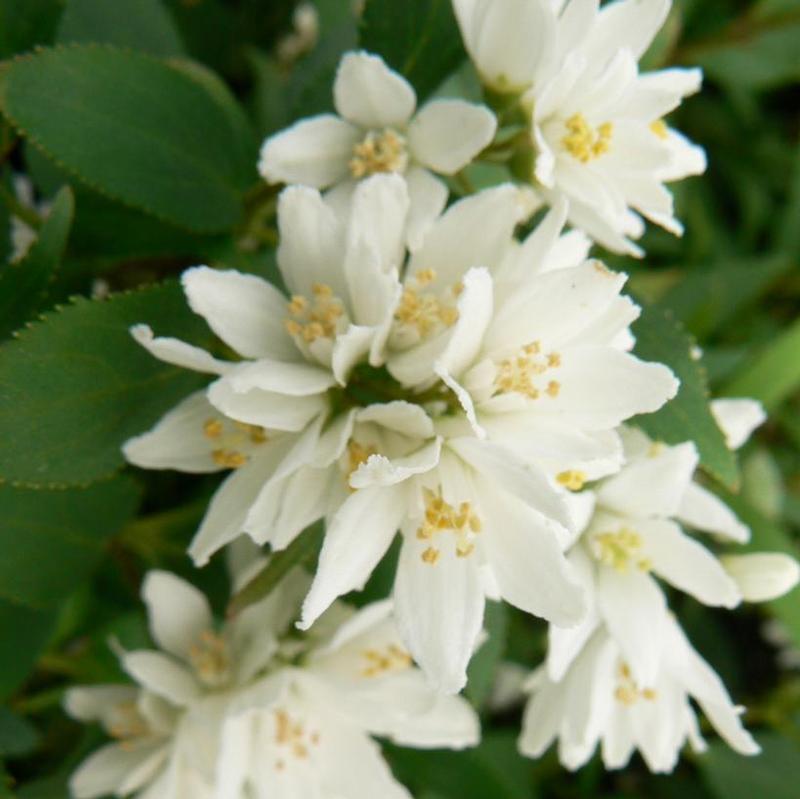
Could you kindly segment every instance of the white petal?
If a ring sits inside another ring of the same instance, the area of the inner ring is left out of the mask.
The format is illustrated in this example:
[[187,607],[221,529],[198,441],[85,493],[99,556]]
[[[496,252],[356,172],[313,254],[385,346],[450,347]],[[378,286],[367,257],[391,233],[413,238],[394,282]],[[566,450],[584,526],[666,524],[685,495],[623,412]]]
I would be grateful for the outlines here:
[[399,488],[372,487],[357,491],[349,497],[336,513],[327,529],[313,585],[304,603],[299,629],[308,629],[338,596],[362,587],[388,548],[405,513],[406,492]]
[[422,108],[411,122],[408,132],[409,146],[415,161],[436,172],[447,175],[454,174],[470,163],[493,139],[497,124],[493,114],[485,107],[455,99],[433,101]]
[[443,693],[452,694],[459,692],[467,682],[466,669],[481,631],[485,601],[476,557],[457,558],[454,547],[443,547],[436,563],[425,563],[421,556],[424,547],[414,537],[414,531],[406,531],[404,537],[394,588],[395,606],[399,629],[412,655],[433,685]]
[[732,608],[739,604],[742,598],[734,580],[729,576],[717,558],[698,542],[685,534],[674,522],[667,520],[648,520],[637,523],[636,529],[644,538],[645,552],[652,562],[654,571],[675,587],[691,595],[704,604]]
[[761,602],[776,599],[791,591],[800,582],[800,567],[794,557],[780,553],[752,553],[743,555],[729,555],[722,557],[722,563],[726,571],[736,582],[744,600],[750,602]]
[[409,437],[422,439],[431,438],[435,435],[433,422],[426,412],[418,405],[399,400],[387,403],[377,404],[368,406],[357,413],[357,421],[361,423],[373,422],[382,427]]
[[372,455],[353,472],[349,481],[351,487],[355,489],[361,489],[373,486],[379,486],[388,487],[404,481],[415,475],[423,474],[435,468],[439,461],[441,449],[441,439],[437,439],[409,455],[399,458],[390,459],[380,455]]
[[205,351],[174,338],[164,337],[155,337],[151,328],[145,324],[133,325],[130,329],[132,337],[155,357],[164,362],[203,373],[224,374],[234,365],[214,358]]
[[288,362],[260,359],[260,360],[238,366],[222,379],[229,383],[234,392],[243,393],[256,389],[296,397],[300,397],[322,393],[335,384],[335,379],[329,371],[313,365],[301,362]]
[[480,540],[503,598],[520,609],[564,626],[577,625],[584,619],[587,608],[581,585],[562,552],[554,525],[511,495],[482,485],[480,493],[484,528]]
[[525,707],[522,723],[522,727],[518,743],[519,753],[532,758],[539,758],[557,737],[562,720],[565,695],[562,686],[551,682],[545,678]]
[[169,572],[158,570],[152,570],[147,573],[142,588],[142,598],[147,607],[151,633],[159,647],[185,661],[189,660],[191,647],[198,643],[202,633],[213,629],[213,619],[209,605],[205,595],[191,584]]
[[192,673],[185,667],[177,663],[173,658],[156,651],[139,650],[126,653],[122,659],[122,665],[126,672],[145,688],[179,706],[185,706],[194,701],[200,694],[199,686]]
[[650,576],[634,569],[624,574],[609,567],[603,566],[598,569],[598,606],[612,636],[616,641],[638,684],[643,687],[653,687],[659,671],[664,647],[663,632],[667,616],[666,602],[662,591]]
[[753,431],[766,421],[766,413],[761,403],[756,400],[742,398],[744,399],[718,399],[711,402],[711,410],[718,424],[725,436],[728,447],[733,450],[740,448],[749,438]]
[[166,747],[162,746],[150,753],[149,757],[128,772],[124,780],[117,785],[117,794],[121,796],[127,796],[151,784],[166,763],[169,753]]
[[67,689],[64,696],[63,706],[68,715],[77,720],[87,722],[100,721],[107,729],[119,705],[135,702],[138,694],[138,689],[131,685],[114,685],[105,685],[81,686]]
[[669,517],[676,514],[693,475],[699,459],[695,445],[691,442],[680,445],[656,448],[651,456],[630,462],[618,474],[607,479],[597,489],[598,501],[604,507],[626,515],[644,517]]
[[410,203],[406,235],[409,248],[413,251],[417,250],[421,245],[427,232],[445,208],[448,196],[447,186],[425,169],[415,166],[411,166],[405,175]]
[[349,176],[348,166],[354,147],[361,135],[357,128],[333,115],[322,115],[299,121],[287,129],[267,139],[261,149],[258,166],[259,172],[269,183],[303,184],[317,188],[324,188],[344,179]]
[[153,748],[129,748],[119,744],[109,744],[95,752],[82,762],[70,779],[70,790],[75,799],[94,799],[116,793],[118,788],[128,774],[150,758],[153,752]]
[[750,537],[750,531],[718,497],[706,489],[693,482],[688,486],[683,498],[676,518],[684,524],[695,529],[706,532],[710,532],[739,543],[746,543]]
[[416,106],[416,96],[412,87],[402,76],[390,69],[380,57],[363,52],[351,52],[344,55],[339,65],[334,85],[334,100],[337,111],[344,118],[363,128],[374,129],[389,127],[404,129]]
[[341,386],[345,386],[352,370],[369,352],[375,336],[375,331],[373,327],[351,325],[345,333],[337,336],[334,343],[331,360],[331,370],[335,379]]
[[204,424],[210,420],[224,419],[207,400],[205,390],[191,395],[166,414],[151,431],[130,439],[123,446],[123,453],[129,462],[139,467],[151,469],[172,469],[192,473],[214,472],[225,468],[214,462],[211,456],[214,445],[204,433]]
[[269,357],[281,360],[291,360],[297,357],[296,347],[285,331],[283,322],[287,315],[286,298],[273,286],[255,275],[243,274],[233,270],[221,271],[199,266],[185,271],[182,276],[182,284],[192,310],[202,316],[217,335],[238,353],[249,358]]
[[592,35],[593,48],[588,48],[590,59],[607,59],[622,49],[628,49],[637,61],[644,53],[663,24],[671,5],[670,0],[621,0],[603,7]]

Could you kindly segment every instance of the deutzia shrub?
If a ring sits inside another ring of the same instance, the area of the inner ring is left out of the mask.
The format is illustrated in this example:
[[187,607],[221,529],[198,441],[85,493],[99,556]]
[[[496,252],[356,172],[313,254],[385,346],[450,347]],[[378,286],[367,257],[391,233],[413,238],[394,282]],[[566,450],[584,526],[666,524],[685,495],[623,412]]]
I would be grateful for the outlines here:
[[[0,211],[0,336],[0,509],[6,555],[0,569],[0,692],[0,796],[163,799],[324,799],[670,795],[775,797],[768,775],[796,772],[791,729],[800,711],[797,677],[782,671],[800,644],[796,587],[798,329],[791,316],[798,196],[779,181],[790,165],[789,123],[767,126],[757,91],[797,74],[780,61],[797,23],[792,5],[762,3],[721,26],[670,0],[521,0],[246,2],[139,0],[0,1]],[[743,67],[736,57],[739,40],[752,35],[768,41]],[[684,105],[702,83],[704,66],[716,88]],[[738,758],[763,753],[763,767]],[[670,783],[650,776],[680,770]]]

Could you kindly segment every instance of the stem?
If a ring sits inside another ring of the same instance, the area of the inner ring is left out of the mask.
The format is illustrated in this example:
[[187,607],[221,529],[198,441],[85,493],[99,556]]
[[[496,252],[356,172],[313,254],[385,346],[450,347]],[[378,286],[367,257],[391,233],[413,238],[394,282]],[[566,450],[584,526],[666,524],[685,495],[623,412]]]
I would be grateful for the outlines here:
[[7,189],[4,185],[0,184],[0,199],[8,208],[12,215],[18,218],[33,229],[38,230],[41,228],[43,221],[41,216],[33,209],[21,203],[14,194]]

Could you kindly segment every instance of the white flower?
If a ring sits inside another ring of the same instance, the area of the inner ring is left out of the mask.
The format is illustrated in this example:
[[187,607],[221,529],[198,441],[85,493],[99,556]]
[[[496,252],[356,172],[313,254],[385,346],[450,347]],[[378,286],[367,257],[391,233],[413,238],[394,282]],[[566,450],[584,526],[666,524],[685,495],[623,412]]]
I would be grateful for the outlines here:
[[520,104],[529,118],[534,160],[532,177],[543,197],[551,204],[564,197],[570,199],[570,221],[609,249],[639,256],[643,252],[631,241],[644,233],[642,216],[680,236],[683,228],[673,215],[672,197],[663,184],[705,171],[705,153],[663,122],[663,117],[676,108],[684,97],[700,89],[700,70],[675,68],[640,75],[637,63],[664,21],[670,5],[669,0],[618,0],[599,9],[599,2],[576,0],[555,4],[547,0],[453,0],[467,49],[486,83],[496,91],[520,94]]
[[409,242],[418,242],[428,223],[442,211],[447,199],[447,187],[430,173],[453,175],[468,164],[493,138],[496,126],[495,118],[487,108],[456,99],[431,101],[416,113],[416,96],[413,88],[402,76],[387,67],[380,57],[363,52],[353,52],[343,55],[334,84],[334,101],[338,115],[325,114],[298,122],[288,129],[267,139],[261,150],[258,170],[268,182],[298,183],[321,189],[336,186],[339,201],[347,198],[357,180],[377,173],[393,173],[406,176],[411,202],[411,213],[408,220]]
[[680,750],[687,740],[698,753],[706,749],[690,699],[696,701],[716,730],[735,751],[745,755],[755,755],[761,750],[739,721],[742,709],[733,705],[719,677],[693,648],[674,619],[669,616],[663,628],[664,646],[654,681],[647,688],[637,681],[623,651],[605,629],[598,629],[560,682],[554,682],[542,668],[534,675],[530,685],[533,695],[526,709],[519,743],[520,751],[529,757],[538,757],[558,738],[560,762],[572,771],[586,764],[600,743],[605,767],[612,770],[624,767],[635,750],[639,750],[652,772],[670,772],[675,767]]
[[[17,262],[23,259],[36,239],[37,235],[36,231],[23,220],[12,214],[10,218],[10,236],[12,247],[12,251],[8,259],[12,262]],[[52,205],[48,202],[36,202],[34,186],[30,179],[24,174],[14,174],[13,179],[14,194],[22,206],[32,210],[45,219],[48,214]]]
[[710,404],[711,410],[726,439],[727,446],[732,450],[739,449],[750,437],[753,431],[766,421],[766,413],[760,402],[747,398],[725,398],[713,400]]
[[741,555],[726,555],[721,558],[722,565],[737,584],[745,600],[749,602],[761,602],[775,599],[791,591],[800,582],[800,567],[793,557],[780,553],[752,553]]
[[367,795],[407,797],[407,792],[394,781],[369,733],[384,736],[409,746],[462,748],[477,743],[479,732],[476,714],[462,698],[437,696],[401,645],[388,602],[369,606],[356,613],[341,604],[334,607],[313,633],[302,638],[286,634],[308,579],[298,572],[291,573],[278,590],[216,631],[206,598],[187,583],[166,572],[150,572],[143,588],[152,635],[163,651],[123,652],[122,666],[140,685],[71,688],[66,697],[67,712],[82,721],[99,721],[116,741],[90,756],[71,778],[71,792],[79,799],[134,794],[140,799],[242,799],[265,795],[301,799],[310,793],[323,799],[356,795],[355,768]]

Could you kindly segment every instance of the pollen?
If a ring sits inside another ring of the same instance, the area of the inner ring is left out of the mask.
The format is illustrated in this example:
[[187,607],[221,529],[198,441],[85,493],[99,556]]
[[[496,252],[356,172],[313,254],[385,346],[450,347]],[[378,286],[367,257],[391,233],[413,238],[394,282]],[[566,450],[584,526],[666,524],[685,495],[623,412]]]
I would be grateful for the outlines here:
[[347,463],[345,471],[345,478],[349,488],[349,479],[352,474],[373,455],[378,454],[377,448],[372,445],[364,445],[352,439],[348,442],[347,449]]
[[248,462],[247,452],[255,445],[259,445],[267,442],[269,437],[263,427],[236,421],[232,421],[210,418],[203,423],[202,428],[204,436],[214,443],[214,449],[210,452],[213,463],[224,468],[239,468]]
[[247,456],[241,452],[236,450],[220,448],[212,451],[211,456],[214,463],[219,466],[226,468],[236,469],[241,467],[247,463]]
[[203,425],[203,432],[205,436],[211,439],[219,438],[224,433],[224,425],[222,421],[218,419],[208,419]]
[[409,653],[395,644],[390,644],[383,649],[370,648],[362,652],[362,657],[366,664],[360,673],[362,677],[372,678],[411,667],[413,662]]
[[552,352],[545,355],[539,342],[535,341],[523,346],[517,355],[501,360],[497,367],[495,382],[495,391],[500,394],[519,393],[531,399],[538,399],[543,392],[552,399],[559,394],[561,386],[558,381],[550,380],[543,389],[535,383],[535,379],[549,370],[560,367],[562,362],[560,353]]
[[666,140],[669,135],[669,129],[663,119],[657,119],[650,124],[650,129],[652,133],[656,135],[659,139]]
[[[417,530],[416,535],[419,540],[431,541],[444,532],[455,535],[455,550],[457,557],[465,558],[471,555],[474,550],[474,536],[482,531],[482,523],[469,502],[461,502],[457,508],[445,501],[439,492],[424,489],[425,509],[423,522]],[[440,556],[440,550],[433,546],[428,546],[421,555],[423,562],[434,565]]]
[[556,476],[557,483],[571,491],[581,491],[586,483],[587,477],[584,472],[577,470],[568,470],[560,473]]
[[[300,760],[308,759],[311,747],[319,745],[320,735],[315,731],[307,732],[303,723],[291,717],[287,711],[283,709],[274,710],[275,724],[275,742],[279,745],[286,748],[289,754]],[[275,765],[276,770],[282,770],[286,767],[284,759],[278,759]]]
[[568,153],[582,163],[587,163],[603,155],[609,151],[613,134],[613,123],[605,122],[593,128],[581,113],[576,113],[565,122],[567,133],[560,141]]
[[602,563],[613,568],[620,573],[627,573],[632,566],[644,572],[650,571],[652,567],[651,561],[642,554],[643,541],[640,535],[635,531],[624,527],[616,531],[602,533],[592,536],[592,548],[596,558]]
[[144,738],[150,732],[148,724],[140,712],[135,702],[131,701],[118,704],[112,710],[109,726],[109,735],[121,742],[122,747],[128,750],[135,748],[136,739]]
[[643,689],[638,688],[627,663],[620,662],[617,669],[617,685],[614,692],[615,699],[622,704],[629,707],[634,705],[639,701],[643,699],[647,701],[655,701],[658,697],[657,691],[649,688]]
[[285,328],[291,336],[302,339],[305,343],[309,344],[321,338],[331,339],[335,337],[345,314],[344,306],[339,299],[335,297],[332,288],[325,284],[315,283],[312,287],[312,299],[299,295],[293,296],[287,306],[289,315],[284,322]]
[[223,637],[210,630],[204,630],[189,650],[189,660],[199,680],[205,685],[211,688],[218,688],[225,685],[229,681],[231,672],[230,656],[227,643]]
[[414,329],[422,339],[433,333],[452,326],[458,321],[459,315],[455,302],[462,288],[459,284],[439,294],[424,290],[436,281],[437,275],[434,269],[423,269],[416,273],[407,281],[395,314],[395,320]]
[[349,167],[352,177],[358,179],[379,173],[404,172],[408,164],[408,157],[405,138],[389,127],[381,131],[370,131],[363,140],[354,146],[352,157],[349,162]]

